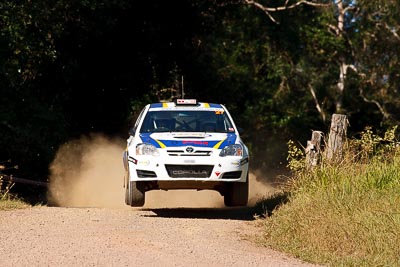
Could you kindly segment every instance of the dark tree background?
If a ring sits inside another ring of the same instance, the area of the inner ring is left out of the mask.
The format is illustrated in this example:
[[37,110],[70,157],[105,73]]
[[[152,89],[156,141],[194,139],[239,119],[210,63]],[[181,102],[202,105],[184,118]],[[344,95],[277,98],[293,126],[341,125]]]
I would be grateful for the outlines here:
[[[180,92],[183,77],[186,96],[209,102],[216,102],[226,104],[240,126],[245,129],[244,137],[252,152],[252,168],[285,166],[286,142],[290,139],[304,143],[309,137],[311,129],[328,130],[330,113],[339,112],[350,116],[351,132],[355,134],[366,126],[372,126],[378,130],[398,123],[400,111],[399,84],[399,51],[400,37],[399,4],[395,1],[341,1],[345,6],[339,6],[333,1],[319,1],[326,6],[299,5],[295,8],[272,13],[272,19],[264,12],[245,1],[199,1],[180,0],[168,1],[88,0],[82,1],[60,0],[16,0],[0,2],[0,162],[10,159],[19,169],[9,171],[16,175],[37,180],[47,180],[48,167],[60,145],[71,139],[93,132],[125,138],[136,114],[146,103],[160,100]],[[265,7],[296,3],[293,1],[261,1]],[[345,21],[343,29],[338,30],[341,13]],[[341,81],[341,66],[346,66],[347,74]],[[344,86],[343,92],[339,91],[340,85]]]

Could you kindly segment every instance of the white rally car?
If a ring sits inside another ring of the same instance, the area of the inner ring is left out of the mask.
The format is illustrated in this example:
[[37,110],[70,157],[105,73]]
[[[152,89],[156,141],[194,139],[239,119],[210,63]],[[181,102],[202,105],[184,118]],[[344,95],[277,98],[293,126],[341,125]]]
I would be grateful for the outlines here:
[[249,164],[249,156],[247,148],[240,138],[239,133],[225,105],[199,102],[193,99],[178,99],[174,102],[148,104],[141,112],[127,141],[127,146],[124,156],[124,164],[126,172],[124,184],[126,190],[125,201],[128,206],[143,206],[145,201],[145,192],[159,189],[163,190],[182,189],[215,190],[224,196],[224,202],[226,206],[242,206],[247,204],[249,184],[248,176]]

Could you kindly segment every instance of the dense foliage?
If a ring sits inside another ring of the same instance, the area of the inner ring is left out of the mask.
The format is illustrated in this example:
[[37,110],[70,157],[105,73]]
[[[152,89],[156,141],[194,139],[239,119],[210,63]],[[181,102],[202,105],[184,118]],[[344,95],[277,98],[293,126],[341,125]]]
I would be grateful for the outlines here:
[[[10,159],[21,167],[16,173],[37,180],[46,179],[48,166],[59,146],[71,138],[91,132],[98,132],[125,137],[133,118],[144,103],[163,99],[179,94],[183,77],[186,97],[195,97],[203,101],[224,103],[229,107],[241,127],[245,129],[245,138],[252,151],[254,166],[273,166],[285,158],[285,144],[288,139],[307,140],[311,128],[325,130],[332,112],[342,112],[350,115],[351,129],[355,133],[368,124],[377,127],[399,123],[400,106],[399,93],[400,76],[399,49],[399,5],[397,1],[321,1],[322,6],[302,5],[271,13],[274,19],[247,1],[190,1],[186,0],[164,1],[156,0],[136,2],[125,0],[52,1],[48,0],[5,0],[0,3],[0,161]],[[283,6],[297,1],[266,1],[259,2],[265,6]],[[340,18],[344,19],[344,27],[340,28]],[[346,76],[341,75],[344,66]]]

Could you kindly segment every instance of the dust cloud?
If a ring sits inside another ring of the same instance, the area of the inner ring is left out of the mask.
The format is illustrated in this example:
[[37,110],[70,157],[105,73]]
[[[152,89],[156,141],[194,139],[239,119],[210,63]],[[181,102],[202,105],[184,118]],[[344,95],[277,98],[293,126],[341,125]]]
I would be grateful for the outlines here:
[[251,170],[249,174],[249,197],[248,206],[254,206],[258,201],[274,194],[277,190],[276,186],[270,181],[276,180],[277,175],[272,172],[265,171],[259,170]]
[[122,154],[125,144],[124,140],[118,139],[110,139],[100,135],[90,135],[69,142],[60,147],[55,158],[50,167],[50,184],[48,198],[50,205],[73,207],[124,207],[124,195],[123,184],[124,170],[122,160]]
[[[50,167],[50,183],[48,195],[48,201],[50,205],[68,207],[91,207],[114,208],[126,208],[124,197],[125,192],[123,185],[124,169],[122,159],[122,154],[125,148],[126,141],[122,139],[111,139],[99,134],[84,136],[79,139],[73,140],[61,146],[55,158]],[[209,190],[198,191],[194,190],[172,190],[168,191],[157,190],[146,192],[146,200],[144,208],[163,208],[192,207],[217,208],[224,207],[223,198],[218,192]],[[252,171],[249,176],[250,182],[249,205],[254,205],[260,199],[273,193],[275,189],[265,181],[265,174],[259,171]]]

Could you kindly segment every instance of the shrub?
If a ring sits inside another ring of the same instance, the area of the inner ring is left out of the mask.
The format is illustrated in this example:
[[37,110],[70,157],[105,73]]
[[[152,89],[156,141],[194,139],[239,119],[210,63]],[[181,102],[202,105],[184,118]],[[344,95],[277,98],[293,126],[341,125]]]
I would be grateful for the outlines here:
[[330,164],[323,156],[321,164],[312,169],[302,167],[296,148],[289,146],[295,153],[289,152],[289,166],[294,174],[284,190],[288,191],[289,201],[276,210],[264,221],[265,229],[265,237],[262,241],[263,244],[285,251],[308,261],[339,266],[399,266],[400,244],[400,178],[400,148],[395,139],[395,128],[390,129],[381,137],[372,133],[372,129],[368,128],[361,134],[361,139],[349,140],[346,146],[344,159],[338,164]]

